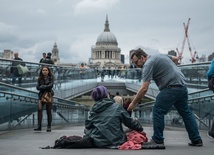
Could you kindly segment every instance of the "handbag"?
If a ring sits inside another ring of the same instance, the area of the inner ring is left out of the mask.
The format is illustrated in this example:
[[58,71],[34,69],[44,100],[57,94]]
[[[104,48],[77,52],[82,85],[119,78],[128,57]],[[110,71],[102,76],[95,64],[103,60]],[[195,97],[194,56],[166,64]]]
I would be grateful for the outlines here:
[[19,64],[18,66],[17,64],[18,73],[21,75],[26,73],[30,71],[29,70],[27,66],[23,66]]
[[51,104],[53,103],[53,97],[51,92],[44,92],[41,99],[42,103]]

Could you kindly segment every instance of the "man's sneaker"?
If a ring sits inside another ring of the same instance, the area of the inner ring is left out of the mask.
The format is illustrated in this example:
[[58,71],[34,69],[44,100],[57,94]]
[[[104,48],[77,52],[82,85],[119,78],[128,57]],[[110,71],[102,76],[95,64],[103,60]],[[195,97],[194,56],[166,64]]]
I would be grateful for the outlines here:
[[142,144],[142,149],[165,149],[165,147],[164,143],[157,143],[152,139],[148,142],[146,142]]
[[208,137],[213,139],[214,137],[214,132],[210,131],[207,133],[207,135]]
[[194,142],[188,143],[189,146],[194,146],[198,147],[203,146],[203,144],[202,139],[200,139]]

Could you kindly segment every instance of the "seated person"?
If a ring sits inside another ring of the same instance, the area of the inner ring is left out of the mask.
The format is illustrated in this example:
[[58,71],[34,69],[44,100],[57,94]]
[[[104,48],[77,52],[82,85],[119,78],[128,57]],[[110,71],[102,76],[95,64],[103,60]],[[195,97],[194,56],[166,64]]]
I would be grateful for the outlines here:
[[91,95],[95,102],[95,103],[90,111],[89,118],[85,123],[86,131],[85,129],[85,134],[90,137],[91,137],[95,146],[101,148],[109,148],[116,147],[126,142],[126,136],[123,129],[122,124],[123,124],[130,129],[135,130],[140,132],[144,130],[140,123],[136,120],[130,117],[129,113],[121,106],[113,101],[113,100],[109,98],[108,92],[106,88],[103,86],[99,86],[95,88],[94,88]]

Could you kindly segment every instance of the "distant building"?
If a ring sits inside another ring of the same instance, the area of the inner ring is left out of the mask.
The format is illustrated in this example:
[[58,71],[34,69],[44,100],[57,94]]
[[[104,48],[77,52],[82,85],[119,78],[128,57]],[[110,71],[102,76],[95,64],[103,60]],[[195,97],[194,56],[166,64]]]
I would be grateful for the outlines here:
[[106,68],[119,68],[123,66],[122,62],[121,61],[121,50],[118,46],[118,43],[116,38],[114,34],[110,32],[109,25],[108,17],[106,15],[106,18],[104,32],[103,32],[99,35],[97,39],[96,44],[91,47],[91,58],[89,58],[89,62],[88,66],[92,67],[101,68],[105,67]]
[[124,65],[125,63],[125,55],[123,54],[121,54],[121,61]]
[[207,60],[206,55],[204,54],[202,54],[202,56],[198,58],[198,62],[206,62]]
[[9,50],[5,50],[2,52],[0,52],[0,58],[9,59],[13,59],[13,51]]
[[208,61],[212,61],[214,58],[214,51],[212,54],[208,56]]
[[55,43],[52,50],[52,54],[51,58],[53,59],[55,65],[60,64],[59,51],[56,43]]

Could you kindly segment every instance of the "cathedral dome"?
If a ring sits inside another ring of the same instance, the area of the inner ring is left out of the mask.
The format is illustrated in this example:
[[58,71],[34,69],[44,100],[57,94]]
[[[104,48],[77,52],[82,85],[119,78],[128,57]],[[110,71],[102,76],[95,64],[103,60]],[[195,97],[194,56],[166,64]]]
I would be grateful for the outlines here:
[[96,44],[97,45],[109,44],[118,45],[117,40],[114,34],[110,32],[108,20],[108,18],[106,18],[105,27],[104,32],[103,32],[98,36]]
[[117,45],[117,40],[114,34],[110,32],[103,32],[98,36],[97,40],[96,45],[101,44],[113,44]]

